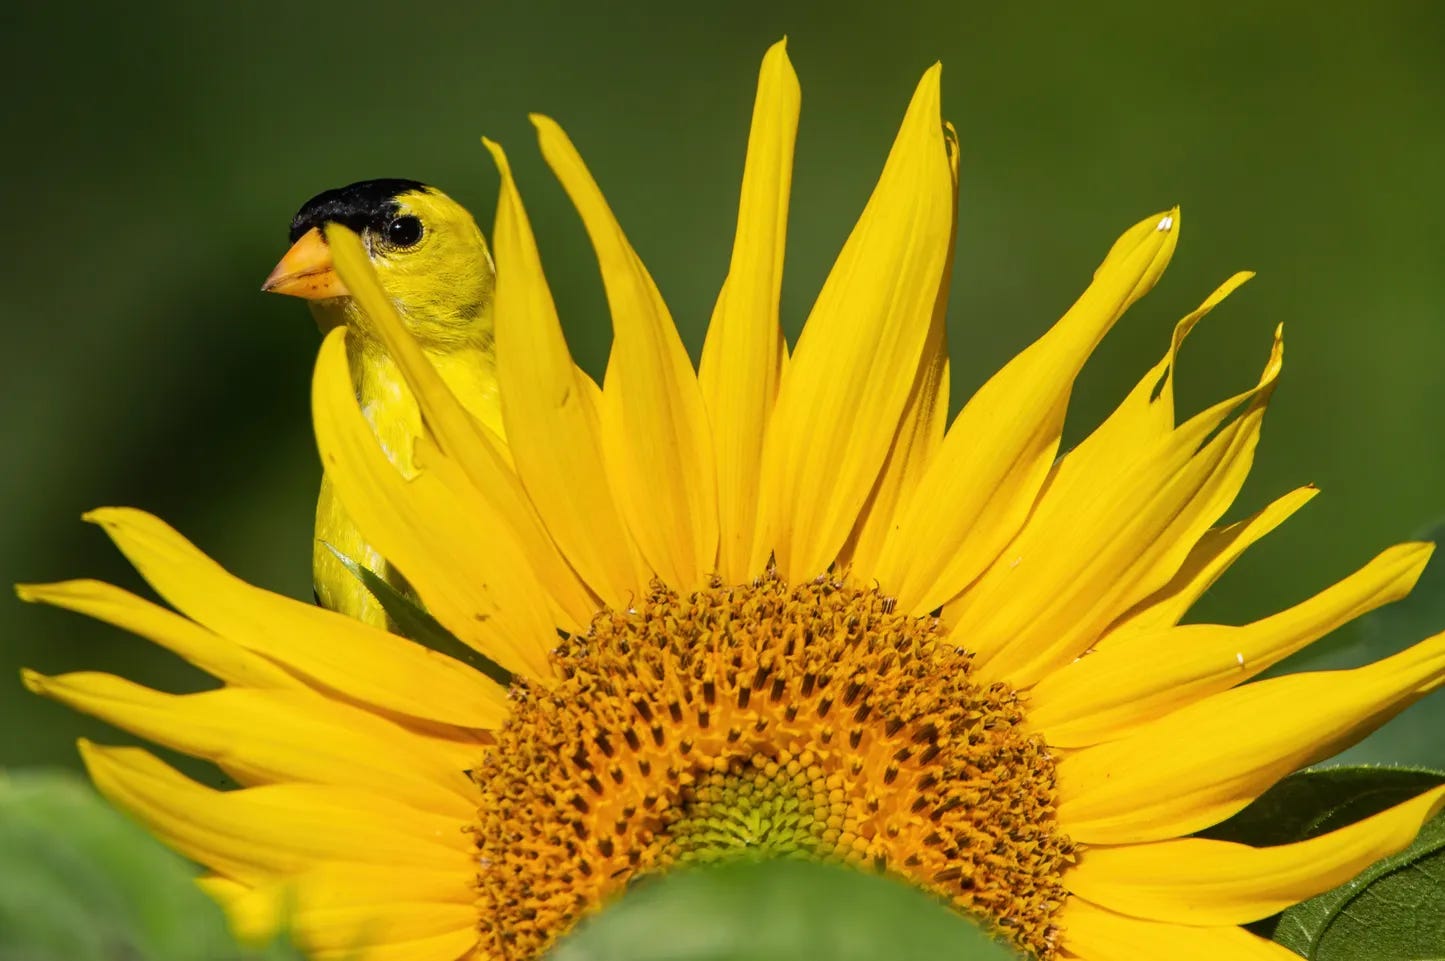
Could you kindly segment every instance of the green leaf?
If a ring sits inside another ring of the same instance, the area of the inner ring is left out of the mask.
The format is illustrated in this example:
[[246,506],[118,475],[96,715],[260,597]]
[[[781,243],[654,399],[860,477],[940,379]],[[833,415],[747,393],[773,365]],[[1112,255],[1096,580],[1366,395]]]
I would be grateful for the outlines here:
[[431,616],[426,610],[404,595],[379,575],[350,558],[331,545],[325,544],[339,561],[358,579],[375,598],[402,635],[427,647],[468,664],[503,686],[511,685],[513,679],[511,673],[459,639]]
[[0,778],[0,958],[30,961],[183,961],[240,958],[241,951],[230,938],[221,910],[193,884],[194,871],[184,860],[162,847],[140,828],[104,804],[90,788],[72,776],[26,772]]
[[1410,847],[1396,856],[1380,860],[1347,884],[1292,908],[1283,913],[1275,930],[1274,940],[1313,961],[1423,961],[1445,957],[1445,813],[1430,820]]
[[1001,961],[1018,958],[970,922],[922,892],[892,880],[844,868],[788,859],[677,872],[637,883],[620,901],[584,922],[548,955],[548,961],[877,961]]
[[232,938],[221,909],[194,884],[195,868],[109,806],[87,785],[72,774],[24,771],[0,776],[0,961],[304,961],[298,950],[282,940],[257,950],[242,948]]

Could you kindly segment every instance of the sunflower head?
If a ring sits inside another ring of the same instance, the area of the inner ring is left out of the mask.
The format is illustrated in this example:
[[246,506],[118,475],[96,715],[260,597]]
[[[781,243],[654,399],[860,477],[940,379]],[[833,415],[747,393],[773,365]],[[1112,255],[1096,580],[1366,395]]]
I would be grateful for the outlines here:
[[944,324],[953,250],[958,153],[940,116],[938,67],[921,79],[872,193],[793,346],[777,320],[799,91],[782,43],[763,61],[744,168],[734,249],[696,369],[656,287],[572,143],[554,121],[534,117],[543,154],[576,206],[598,256],[613,323],[613,348],[601,386],[572,361],[505,152],[488,142],[498,166],[496,348],[505,442],[466,413],[397,314],[359,236],[339,223],[326,232],[337,272],[413,392],[427,428],[405,477],[382,450],[349,382],[344,330],[328,334],[317,363],[312,404],[323,465],[347,511],[447,631],[512,674],[511,685],[405,639],[241,583],[152,516],[121,509],[93,514],[175,612],[92,581],[28,587],[24,595],[103,618],[174,649],[221,680],[218,690],[174,697],[99,673],[25,677],[30,687],[169,747],[216,762],[240,787],[213,791],[138,748],[84,748],[98,787],[211,872],[206,884],[242,931],[264,936],[283,911],[316,956],[394,959],[531,959],[634,880],[688,865],[762,856],[834,861],[899,877],[976,917],[1036,958],[1281,957],[1241,926],[1322,891],[1405,844],[1442,803],[1442,788],[1305,843],[1258,849],[1190,836],[1234,814],[1286,774],[1334,753],[1445,681],[1445,635],[1359,669],[1256,679],[1260,673],[1339,625],[1410,590],[1431,551],[1427,544],[1393,546],[1340,582],[1276,614],[1245,625],[1182,624],[1191,605],[1249,547],[1314,496],[1303,487],[1234,522],[1221,522],[1245,481],[1283,359],[1278,329],[1256,382],[1182,420],[1173,405],[1176,362],[1186,335],[1249,275],[1234,275],[1176,326],[1162,357],[1081,444],[1059,449],[1073,380],[1106,331],[1157,282],[1179,241],[1179,211],[1156,212],[1122,233],[1061,320],[983,385],[950,421]]

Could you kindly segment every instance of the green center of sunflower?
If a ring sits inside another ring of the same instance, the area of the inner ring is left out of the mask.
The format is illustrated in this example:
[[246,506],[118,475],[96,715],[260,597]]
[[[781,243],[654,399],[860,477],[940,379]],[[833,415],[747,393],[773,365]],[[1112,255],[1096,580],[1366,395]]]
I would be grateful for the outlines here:
[[1003,684],[982,687],[970,678],[968,653],[946,642],[937,619],[905,616],[880,592],[823,580],[792,588],[772,576],[746,587],[716,585],[684,597],[658,585],[634,610],[600,612],[586,634],[568,638],[552,655],[558,682],[548,687],[519,683],[513,690],[515,710],[471,773],[484,794],[476,829],[479,913],[484,954],[501,959],[534,959],[581,917],[620,892],[634,878],[679,867],[736,858],[796,857],[836,861],[901,877],[990,922],[1002,935],[1042,959],[1052,959],[1072,844],[1055,827],[1053,764],[1039,739],[1025,732],[1019,694]]
[[822,766],[808,753],[800,757],[784,750],[775,760],[764,755],[729,761],[725,770],[704,772],[695,783],[679,793],[679,816],[668,825],[668,840],[661,853],[663,861],[701,864],[737,858],[802,857],[823,861],[837,852],[847,818],[847,805],[841,788],[829,788]]

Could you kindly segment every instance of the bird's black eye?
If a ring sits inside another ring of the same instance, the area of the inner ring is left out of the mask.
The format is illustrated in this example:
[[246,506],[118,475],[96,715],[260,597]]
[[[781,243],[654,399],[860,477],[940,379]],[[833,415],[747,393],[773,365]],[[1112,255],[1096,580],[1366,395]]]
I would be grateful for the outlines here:
[[386,239],[389,245],[403,248],[413,246],[421,240],[423,233],[423,226],[418,217],[410,215],[404,215],[395,218],[386,225],[385,232]]

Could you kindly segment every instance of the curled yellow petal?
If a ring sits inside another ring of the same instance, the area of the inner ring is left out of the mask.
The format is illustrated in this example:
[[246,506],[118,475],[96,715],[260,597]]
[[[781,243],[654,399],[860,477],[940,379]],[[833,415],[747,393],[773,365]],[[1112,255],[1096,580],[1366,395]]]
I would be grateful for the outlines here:
[[897,526],[882,551],[875,574],[905,608],[921,615],[942,605],[975,579],[995,558],[1022,525],[1048,475],[1058,444],[1071,387],[1086,358],[1125,309],[1150,289],[1168,263],[1178,239],[1178,209],[1140,221],[1118,240],[1095,274],[1094,282],[1054,327],[997,373],[970,399],[949,430],[937,455],[906,504],[901,504]]
[[876,187],[819,294],[782,379],[761,462],[760,537],[756,543],[754,566],[773,550],[780,573],[791,582],[805,581],[828,569],[844,545],[892,447],[920,364],[946,263],[954,216],[950,170],[939,112],[939,67],[935,64],[920,81]]
[[700,361],[698,379],[712,425],[718,475],[719,545],[718,572],[726,581],[743,582],[762,572],[753,566],[759,492],[758,473],[764,437],[777,393],[787,349],[778,320],[795,141],[800,107],[800,88],[786,53],[786,41],[780,41],[768,50],[761,66],[744,169],[735,238],[728,273],[714,309]]
[[644,558],[666,582],[680,589],[699,587],[715,568],[718,544],[717,481],[707,414],[695,373],[659,291],[629,242],[573,144],[554,120],[533,115],[542,152],[581,216],[598,259],[613,320],[614,340],[603,388],[602,427],[614,495]]
[[1185,340],[1201,320],[1233,292],[1254,276],[1251,272],[1240,272],[1235,274],[1208,296],[1200,306],[1180,320],[1175,326],[1168,349],[1161,361],[1145,374],[1117,409],[1075,449],[1067,455],[1080,473],[1088,473],[1093,460],[1113,461],[1129,457],[1175,428],[1174,384],[1179,353]]
[[622,608],[627,597],[645,589],[649,575],[643,568],[619,512],[609,484],[595,399],[597,387],[572,361],[543,271],[532,230],[504,152],[498,145],[484,141],[502,175],[493,241],[499,269],[496,295],[498,370],[510,448],[522,483],[566,558],[607,606]]
[[1088,848],[1064,879],[1071,891],[1093,903],[1133,917],[1180,924],[1210,925],[1239,924],[1261,919],[1346,882],[1376,860],[1398,853],[1414,840],[1421,827],[1445,805],[1445,787],[1440,787],[1351,825],[1298,843],[1259,848],[1230,842],[1192,838],[1122,846]]
[[[976,652],[976,669],[988,680],[1004,680],[1017,687],[1030,686],[1084,652],[1117,617],[1170,579],[1186,558],[1190,547],[1229,506],[1248,474],[1266,406],[1280,371],[1283,344],[1278,333],[1259,385],[1211,408],[1145,446],[1141,454],[1113,459],[1087,458],[1084,466],[1075,467],[1072,454],[1064,458],[1020,535],[950,611],[950,635]],[[1241,407],[1246,408],[1231,422],[1220,426]]]

